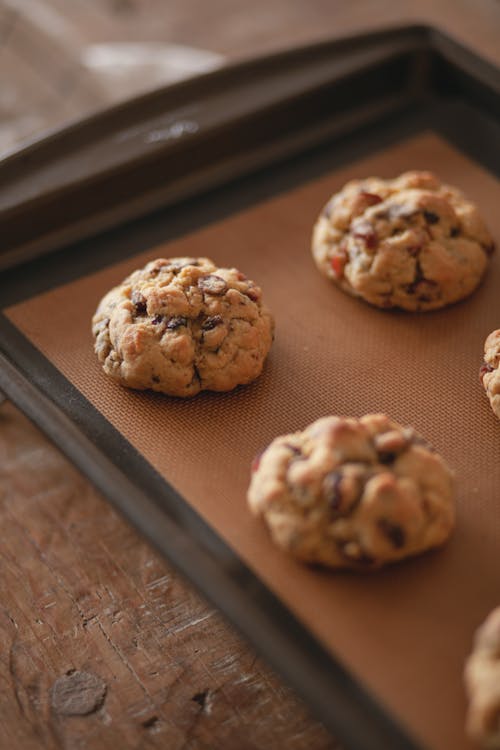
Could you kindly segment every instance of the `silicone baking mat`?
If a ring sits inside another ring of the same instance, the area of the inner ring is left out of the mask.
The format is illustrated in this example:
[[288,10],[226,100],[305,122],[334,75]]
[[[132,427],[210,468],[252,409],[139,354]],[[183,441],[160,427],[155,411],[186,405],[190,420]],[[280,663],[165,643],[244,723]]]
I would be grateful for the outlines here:
[[[482,287],[470,298],[438,313],[412,314],[378,310],[341,292],[320,276],[309,257],[311,227],[322,205],[347,179],[375,174],[388,177],[413,168],[431,169],[478,202],[496,240],[500,242],[500,186],[498,180],[429,131],[179,239],[9,308],[7,317],[178,491],[312,632],[414,735],[431,748],[462,750],[469,747],[463,731],[465,704],[462,683],[463,661],[470,648],[473,631],[492,607],[500,602],[500,497],[500,425],[493,415],[478,380],[484,338],[500,324],[500,264],[497,252]],[[457,532],[443,550],[370,575],[331,573],[301,566],[274,548],[262,523],[248,514],[245,497],[252,457],[277,434],[294,431],[325,414],[359,415],[382,410],[401,422],[412,425],[435,445],[455,470],[458,511]],[[263,286],[265,299],[276,316],[276,339],[263,375],[254,384],[227,394],[204,394],[188,401],[123,389],[106,379],[93,353],[89,321],[101,296],[135,268],[156,257],[208,255],[221,265],[235,265]]]

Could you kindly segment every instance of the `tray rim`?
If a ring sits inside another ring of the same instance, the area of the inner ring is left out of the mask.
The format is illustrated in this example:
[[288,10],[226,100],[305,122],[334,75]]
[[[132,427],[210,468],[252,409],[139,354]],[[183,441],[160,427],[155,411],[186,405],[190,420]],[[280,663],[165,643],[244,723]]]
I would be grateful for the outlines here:
[[[235,585],[233,573],[221,577],[220,564],[214,561],[209,547],[215,541],[220,550],[229,550],[226,544],[196,512],[190,509],[193,519],[209,541],[206,549],[182,534],[183,538],[166,553],[164,541],[173,527],[179,535],[179,526],[172,518],[167,519],[147,492],[138,487],[128,476],[91,441],[77,421],[72,420],[45,392],[42,374],[31,382],[20,363],[24,357],[35,363],[42,360],[45,370],[52,368],[51,379],[67,391],[72,389],[85,401],[83,397],[43,356],[1,313],[0,329],[11,342],[16,340],[22,351],[8,350],[0,342],[0,387],[86,475],[125,516],[193,583],[214,602],[279,670],[310,703],[325,723],[333,728],[341,740],[352,746],[386,750],[388,738],[393,749],[419,747],[378,704],[376,698],[370,695],[310,633],[261,581],[238,559]],[[270,624],[266,612],[253,611],[254,624],[259,633],[259,640],[242,625],[241,611],[235,604],[245,593],[242,582],[253,586],[255,580],[268,599],[266,607],[275,613]],[[307,659],[293,644],[290,650],[288,641],[270,638],[270,625],[276,626],[275,618],[283,617],[294,638],[306,645]],[[181,498],[162,477],[169,494]],[[149,522],[144,529],[144,511],[147,506]],[[315,661],[315,672],[311,680],[311,654]],[[115,429],[100,415],[110,430]],[[272,57],[286,58],[286,52]],[[87,401],[84,407],[94,409]],[[332,698],[335,706],[332,719]],[[335,676],[332,687],[331,673]],[[230,551],[228,559],[235,557]],[[221,71],[207,74],[213,76]]]
[[64,136],[77,134],[91,126],[103,124],[109,119],[124,115],[152,103],[161,103],[163,107],[168,106],[179,92],[188,92],[213,82],[224,85],[227,79],[254,71],[264,65],[278,65],[288,61],[292,52],[295,57],[306,57],[311,51],[330,50],[334,53],[351,50],[354,45],[362,45],[370,42],[391,40],[406,35],[419,39],[442,53],[455,57],[462,54],[462,63],[464,62],[463,53],[469,56],[469,65],[476,73],[477,77],[485,78],[495,70],[498,75],[488,81],[500,94],[500,68],[485,58],[482,58],[448,32],[435,25],[422,22],[410,22],[349,34],[332,39],[328,37],[312,43],[305,43],[289,48],[280,49],[263,55],[248,56],[204,73],[136,95],[44,132],[28,140],[19,147],[15,147],[0,158],[0,170],[6,164],[24,159],[30,156],[42,146],[45,147]]
[[[285,106],[298,97],[312,92],[313,83],[295,82],[288,69],[305,71],[319,79],[318,67],[327,59],[333,67],[328,79],[329,85],[340,85],[351,75],[337,67],[351,56],[369,51],[387,60],[405,51],[434,52],[474,77],[476,84],[483,83],[498,96],[500,92],[500,69],[471,51],[451,36],[430,25],[411,23],[306,45],[236,62],[205,74],[147,93],[105,109],[50,133],[0,160],[0,172],[4,185],[0,195],[0,224],[4,230],[4,242],[0,249],[0,270],[31,259],[78,240],[187,197],[277,160],[288,158],[309,144],[303,142],[306,129],[301,127],[302,142],[297,142],[294,129],[280,134],[281,148],[275,142],[271,144],[274,156],[261,152],[249,135],[245,133],[244,158],[234,144],[222,156],[216,155],[206,164],[198,165],[193,152],[208,153],[214,142],[223,143],[220,133],[234,125],[242,131],[242,102],[251,102],[244,117],[251,122],[253,113],[267,110],[270,117],[277,115],[253,94],[238,96],[241,84],[259,80],[261,89],[268,76],[282,76],[273,89],[273,106]],[[154,131],[159,112],[168,119],[186,109],[186,102],[199,108],[194,122],[198,131],[178,140],[152,145],[147,138],[149,128]],[[410,89],[420,85],[411,79],[427,75],[421,60],[406,81]],[[85,204],[81,196],[97,195],[99,190],[99,203],[94,202],[90,212],[74,207]],[[229,94],[223,103],[224,115],[214,122],[214,111],[221,107],[220,98],[228,89]],[[326,135],[309,127],[308,140],[319,142]],[[148,188],[136,189],[135,182],[143,178],[146,171]],[[179,153],[183,164],[183,175],[171,176],[179,166]],[[158,163],[163,171],[159,180],[151,175]],[[374,63],[368,59],[364,64],[365,70],[370,70]],[[363,65],[354,59],[356,75]],[[288,93],[281,97],[280,88],[284,83]],[[87,148],[90,138],[96,144],[94,150]],[[380,106],[392,106],[381,97]],[[335,119],[340,121],[342,112],[335,111]],[[164,174],[170,174],[166,187]],[[129,182],[135,187],[124,187]]]
[[[416,22],[350,34],[334,39],[327,38],[313,43],[305,43],[289,48],[282,49],[263,55],[249,56],[214,69],[134,96],[44,132],[39,136],[34,136],[21,145],[4,154],[0,160],[0,169],[7,165],[29,157],[41,147],[46,147],[63,137],[77,135],[90,126],[105,124],[107,120],[133,112],[148,104],[157,103],[168,106],[178,93],[190,92],[194,88],[214,82],[222,84],[235,75],[245,74],[264,64],[279,64],[288,60],[291,51],[298,56],[306,55],[312,50],[331,49],[339,52],[356,44],[393,38],[403,33],[414,35],[423,39],[433,38],[437,35],[465,49],[467,49],[450,35],[434,26]],[[477,58],[482,63],[489,65],[488,61]]]

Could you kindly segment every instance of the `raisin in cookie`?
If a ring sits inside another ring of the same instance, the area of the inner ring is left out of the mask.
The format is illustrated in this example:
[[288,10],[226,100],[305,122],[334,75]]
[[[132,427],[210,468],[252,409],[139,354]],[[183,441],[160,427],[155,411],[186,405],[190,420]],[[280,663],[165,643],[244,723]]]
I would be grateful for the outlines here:
[[484,349],[484,362],[480,369],[480,377],[494,413],[500,420],[500,329],[492,332],[486,339]]
[[465,680],[469,701],[469,706],[467,718],[467,730],[470,736],[486,748],[500,748],[500,607],[497,607],[488,617],[476,633],[474,641],[474,648],[466,663],[465,672]]
[[443,184],[430,172],[408,172],[393,180],[374,178],[351,181],[327,203],[314,228],[312,244],[313,257],[320,271],[348,292],[382,308],[398,307],[412,312],[436,309],[455,302],[471,294],[482,278],[494,247],[492,239],[474,204],[467,200],[458,189]]
[[404,428],[384,415],[374,414],[360,419],[333,417],[319,419],[301,432],[277,437],[255,462],[248,494],[248,502],[254,514],[263,516],[276,543],[301,561],[337,568],[371,569],[419,553],[442,544],[450,534],[454,523],[454,511],[452,474],[441,457],[411,428]]
[[254,380],[261,372],[273,339],[273,319],[269,311],[262,303],[262,290],[235,268],[219,268],[208,258],[156,259],[130,275],[101,300],[92,322],[96,353],[106,373],[121,384],[136,389],[151,389],[175,396],[192,397],[202,390],[225,391]]

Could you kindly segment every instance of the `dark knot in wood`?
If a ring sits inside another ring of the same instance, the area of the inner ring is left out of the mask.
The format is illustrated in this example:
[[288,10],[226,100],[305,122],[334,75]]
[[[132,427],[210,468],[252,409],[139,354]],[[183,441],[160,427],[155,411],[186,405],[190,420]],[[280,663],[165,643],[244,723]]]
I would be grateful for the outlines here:
[[105,682],[97,675],[87,672],[73,670],[56,680],[51,691],[51,705],[54,712],[63,715],[88,715],[102,706],[106,693],[107,687]]

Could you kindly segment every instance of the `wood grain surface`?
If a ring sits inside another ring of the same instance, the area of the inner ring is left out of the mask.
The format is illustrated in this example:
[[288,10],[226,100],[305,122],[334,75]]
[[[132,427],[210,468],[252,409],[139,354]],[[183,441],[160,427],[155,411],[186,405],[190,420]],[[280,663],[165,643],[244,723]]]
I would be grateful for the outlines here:
[[[308,710],[221,618],[123,521],[63,457],[11,404],[0,405],[0,747],[18,750],[49,748],[110,748],[260,749],[319,750],[337,747],[333,738],[312,718]],[[111,94],[81,63],[81,50],[90,43],[131,40],[193,45],[234,58],[409,20],[429,21],[445,28],[489,58],[499,61],[500,4],[494,0],[401,0],[397,4],[389,0],[255,0],[250,4],[237,0],[188,0],[166,3],[159,0],[47,0],[0,0],[0,62],[3,78],[0,102],[0,150],[109,103]]]
[[306,708],[218,615],[145,544],[44,437],[9,403],[0,406],[0,747],[15,750],[38,748],[123,748],[162,747],[171,750],[212,748],[316,750],[335,749],[335,744],[322,726],[312,720]]

